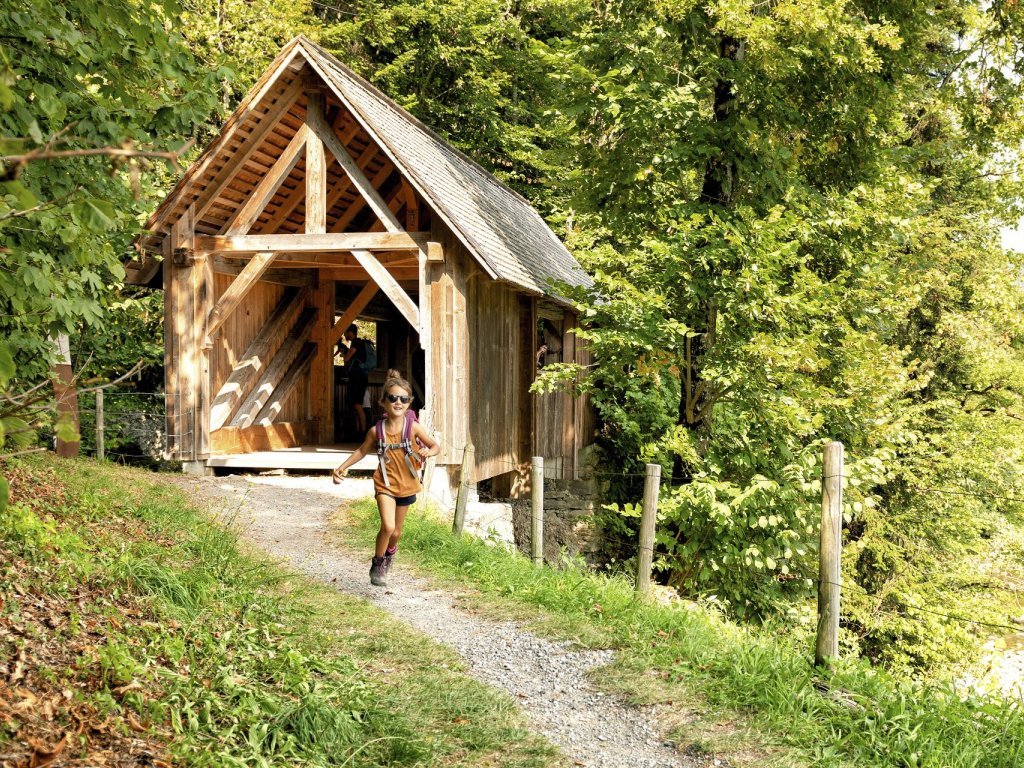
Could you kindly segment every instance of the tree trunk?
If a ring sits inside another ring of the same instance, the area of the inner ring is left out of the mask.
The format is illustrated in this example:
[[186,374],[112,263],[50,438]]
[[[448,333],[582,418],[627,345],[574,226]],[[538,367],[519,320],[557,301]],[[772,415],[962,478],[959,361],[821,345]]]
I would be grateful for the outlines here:
[[[54,392],[56,403],[58,421],[70,419],[75,429],[76,435],[80,433],[77,396],[70,356],[69,340],[67,334],[61,334],[52,340],[58,351],[58,360],[52,368]],[[63,458],[76,458],[79,454],[80,440],[66,441],[58,437],[55,446],[56,454]]]
[[[682,391],[676,423],[692,433],[698,432],[711,416],[710,399],[714,396],[703,377],[703,359],[713,346],[717,320],[717,308],[712,298],[701,302],[694,313],[697,320],[694,330],[699,334],[687,342],[684,364]],[[700,198],[700,202],[709,207],[728,208],[732,206],[736,181],[737,163],[728,139],[721,141],[718,154],[708,160],[704,173]],[[715,124],[722,131],[728,130],[725,124],[734,114],[735,98],[732,79],[723,76],[715,83],[713,111]],[[720,57],[730,62],[743,61],[744,42],[728,36],[720,40]],[[674,459],[673,479],[678,482],[689,482],[692,475],[691,469],[678,454]]]

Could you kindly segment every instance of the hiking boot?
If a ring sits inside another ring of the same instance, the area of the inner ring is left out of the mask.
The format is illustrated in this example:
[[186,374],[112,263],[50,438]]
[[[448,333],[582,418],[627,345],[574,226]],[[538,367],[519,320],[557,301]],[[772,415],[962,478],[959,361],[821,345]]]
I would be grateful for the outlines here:
[[385,576],[389,573],[393,563],[394,559],[395,553],[390,553],[386,552],[384,556],[383,568]]
[[372,563],[369,572],[370,580],[372,585],[386,587],[387,583],[386,578],[387,574],[384,557],[379,557],[373,556]]

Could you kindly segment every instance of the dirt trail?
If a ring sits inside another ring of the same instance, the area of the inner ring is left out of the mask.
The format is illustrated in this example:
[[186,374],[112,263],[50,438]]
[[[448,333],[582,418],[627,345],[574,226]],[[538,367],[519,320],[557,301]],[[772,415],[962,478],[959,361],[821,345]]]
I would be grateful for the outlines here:
[[324,476],[236,476],[190,479],[185,482],[215,511],[238,526],[244,538],[277,559],[341,591],[372,602],[439,643],[453,647],[465,661],[470,676],[507,692],[522,707],[532,727],[559,747],[573,765],[594,768],[674,768],[700,765],[665,743],[649,724],[654,721],[651,708],[633,708],[595,689],[587,680],[587,671],[611,662],[611,651],[582,651],[537,636],[510,622],[490,622],[456,609],[450,597],[406,573],[398,560],[385,589],[370,586],[368,578],[368,558],[357,559],[333,547],[327,539],[329,515],[345,500],[368,498],[373,492],[368,480],[350,479],[336,487]]

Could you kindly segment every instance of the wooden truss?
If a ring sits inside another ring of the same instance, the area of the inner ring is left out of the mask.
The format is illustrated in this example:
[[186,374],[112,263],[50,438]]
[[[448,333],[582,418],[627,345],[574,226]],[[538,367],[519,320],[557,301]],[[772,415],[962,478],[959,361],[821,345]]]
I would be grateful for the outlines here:
[[[176,198],[193,201],[176,220],[164,242],[165,288],[176,297],[167,318],[167,376],[177,382],[175,401],[168,403],[168,431],[177,435],[178,445],[172,448],[187,458],[202,459],[210,455],[210,433],[219,429],[272,423],[292,389],[326,348],[330,355],[346,329],[380,290],[418,333],[425,350],[429,343],[425,285],[427,263],[445,260],[442,247],[417,229],[421,220],[417,194],[404,178],[383,195],[378,190],[396,169],[391,161],[379,151],[372,138],[348,148],[362,129],[349,110],[334,108],[335,122],[331,120],[322,83],[307,67],[304,75],[283,83],[261,82],[256,89],[260,96],[242,105],[223,132],[219,147],[235,149],[218,169],[214,152],[201,158],[186,177]],[[225,384],[211,397],[210,359],[215,340],[258,282],[265,281],[289,286],[270,320],[236,363]],[[300,309],[307,301],[319,307],[333,305],[333,280],[365,281],[365,286],[337,321],[321,312]],[[213,274],[232,275],[232,282],[213,304]],[[357,218],[370,211],[374,220],[365,232],[344,232]],[[287,231],[296,212],[304,205],[303,231]],[[294,63],[290,59],[270,69],[278,78]],[[420,286],[418,302],[402,286],[409,283]],[[200,172],[209,177],[206,188],[194,193]],[[337,205],[344,205],[342,213],[328,220]],[[406,227],[395,214],[404,208]],[[329,385],[319,380],[317,392]],[[252,165],[262,170],[254,178]],[[187,435],[183,424],[193,425]]]

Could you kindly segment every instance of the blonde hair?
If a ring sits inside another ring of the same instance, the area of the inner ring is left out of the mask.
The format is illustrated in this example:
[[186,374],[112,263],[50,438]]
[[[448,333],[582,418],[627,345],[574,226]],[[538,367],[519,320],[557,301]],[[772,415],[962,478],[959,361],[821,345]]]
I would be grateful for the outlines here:
[[385,398],[389,391],[393,386],[397,386],[403,389],[410,397],[414,394],[411,386],[407,380],[403,378],[398,370],[394,369],[389,369],[382,390],[381,404],[385,403]]

